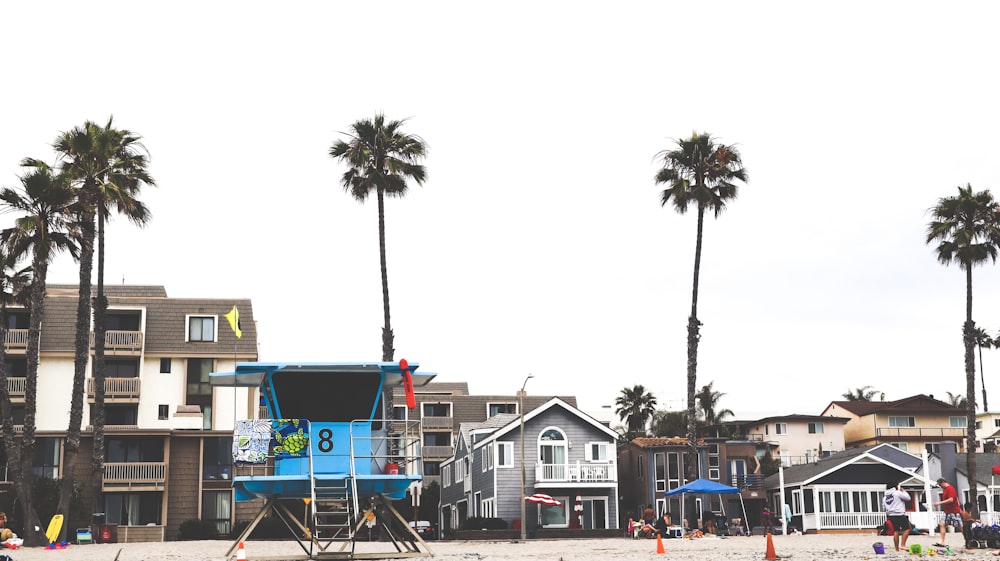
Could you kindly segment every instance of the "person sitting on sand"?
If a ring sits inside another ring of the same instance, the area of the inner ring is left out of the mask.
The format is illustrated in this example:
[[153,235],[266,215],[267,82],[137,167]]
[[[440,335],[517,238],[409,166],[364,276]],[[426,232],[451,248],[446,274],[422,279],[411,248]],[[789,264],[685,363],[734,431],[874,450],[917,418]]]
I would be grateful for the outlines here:
[[5,542],[13,538],[17,538],[17,535],[13,531],[6,527],[7,519],[6,514],[0,510],[0,542]]
[[662,537],[667,538],[671,537],[669,533],[669,528],[672,526],[671,521],[670,513],[665,511],[661,517],[657,519],[655,525],[656,533]]
[[643,512],[642,525],[640,529],[640,533],[643,537],[650,538],[654,537],[656,533],[656,526],[655,528],[656,520],[655,512],[653,509],[651,504]]

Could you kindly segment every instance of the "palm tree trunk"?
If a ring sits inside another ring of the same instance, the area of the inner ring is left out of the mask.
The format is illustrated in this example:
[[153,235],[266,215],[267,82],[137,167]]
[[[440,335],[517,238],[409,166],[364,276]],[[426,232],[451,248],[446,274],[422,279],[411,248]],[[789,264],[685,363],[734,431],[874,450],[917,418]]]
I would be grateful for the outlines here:
[[390,311],[388,281],[386,258],[385,224],[384,215],[384,194],[382,189],[377,189],[377,195],[378,209],[380,258],[384,321],[383,334],[383,353],[382,360],[386,362],[392,361],[394,356],[394,337],[390,321]]
[[[382,337],[383,345],[382,361],[387,362],[392,361],[394,356],[394,335],[391,327],[386,253],[384,206],[384,194],[382,188],[377,188],[379,242],[384,322]],[[393,429],[391,421],[394,415],[394,398],[392,388],[387,388],[383,393],[385,417],[388,421],[387,430],[391,434]]]
[[[87,367],[89,359],[89,343],[91,320],[92,271],[93,267],[95,210],[92,190],[95,186],[85,185],[82,190],[81,235],[79,261],[79,292],[76,323],[74,371],[70,416],[64,448],[63,469],[63,480],[56,512],[69,519],[69,508],[75,481],[75,474],[79,454],[83,408],[83,398]],[[64,539],[67,529],[65,524],[60,533],[60,540]]]
[[980,367],[980,371],[982,390],[983,399],[984,399],[983,405],[983,409],[984,413],[989,411],[987,401],[987,394],[985,386],[984,368],[982,354],[982,344],[977,342],[978,350]]
[[97,296],[94,303],[94,324],[95,348],[94,371],[95,402],[91,422],[93,426],[93,444],[91,466],[91,480],[93,499],[93,512],[104,512],[103,487],[103,469],[105,458],[104,433],[105,417],[105,344],[107,299],[104,293],[104,218],[103,205],[98,208],[97,255]]
[[[687,368],[687,399],[688,403],[687,436],[687,451],[685,464],[688,483],[698,478],[698,461],[696,420],[697,351],[700,337],[699,330],[701,323],[697,318],[697,304],[703,234],[704,207],[699,204],[697,225],[696,246],[693,280],[691,314],[688,320],[688,326],[687,349],[688,353]],[[692,494],[691,501],[691,508],[686,511],[694,514],[694,498]]]
[[973,349],[975,340],[975,324],[972,318],[972,268],[970,264],[966,264],[967,298],[966,312],[967,312],[963,335],[965,352],[965,368],[967,392],[967,439],[966,443],[967,469],[969,485],[969,497],[972,504],[972,509],[971,513],[973,517],[979,517],[978,493],[976,452],[976,435],[975,418],[976,414],[975,391],[975,362]]
[[47,257],[37,247],[33,260],[33,279],[30,290],[30,306],[29,329],[26,353],[27,367],[25,393],[25,418],[19,447],[13,444],[14,439],[13,426],[8,424],[6,414],[3,422],[4,440],[8,454],[8,466],[12,471],[15,492],[20,502],[21,518],[24,522],[23,534],[24,545],[29,546],[47,545],[46,537],[40,529],[42,525],[34,509],[32,487],[33,474],[32,469],[35,446],[37,395],[37,385],[41,322],[44,311],[45,286],[47,273]]

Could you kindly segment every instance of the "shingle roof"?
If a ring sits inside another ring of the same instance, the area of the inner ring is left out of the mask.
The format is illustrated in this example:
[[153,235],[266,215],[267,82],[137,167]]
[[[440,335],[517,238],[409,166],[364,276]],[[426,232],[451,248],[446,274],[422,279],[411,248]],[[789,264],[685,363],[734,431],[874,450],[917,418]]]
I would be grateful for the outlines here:
[[901,413],[905,412],[950,411],[959,411],[964,412],[965,408],[957,408],[927,395],[919,394],[914,396],[892,401],[832,401],[829,405],[836,405],[858,416],[864,416],[878,412],[890,412]]
[[[109,304],[109,313],[118,310],[143,310],[144,353],[154,355],[218,356],[222,354],[237,355],[241,359],[257,356],[257,335],[251,299],[167,298],[165,289],[161,286],[108,285],[105,290]],[[40,342],[40,351],[52,353],[72,353],[74,349],[76,310],[79,293],[76,285],[47,285],[43,326]],[[187,319],[189,315],[216,315],[217,342],[187,342]],[[234,304],[239,312],[242,337],[238,339],[223,316],[231,311]]]

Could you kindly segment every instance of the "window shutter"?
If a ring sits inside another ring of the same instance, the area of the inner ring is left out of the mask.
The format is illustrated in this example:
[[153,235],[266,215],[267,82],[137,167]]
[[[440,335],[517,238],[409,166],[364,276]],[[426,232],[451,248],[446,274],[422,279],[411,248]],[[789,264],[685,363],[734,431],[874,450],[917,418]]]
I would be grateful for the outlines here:
[[588,443],[585,447],[585,460],[589,462],[594,460],[593,459],[593,446],[595,446],[591,443]]

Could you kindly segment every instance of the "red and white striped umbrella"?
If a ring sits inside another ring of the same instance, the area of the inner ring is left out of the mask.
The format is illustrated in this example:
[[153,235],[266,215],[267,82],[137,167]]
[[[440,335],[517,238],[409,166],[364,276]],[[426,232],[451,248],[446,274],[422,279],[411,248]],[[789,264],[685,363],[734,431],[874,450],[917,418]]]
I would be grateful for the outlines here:
[[529,502],[543,505],[548,506],[562,506],[562,503],[552,498],[549,494],[537,493],[525,498],[525,501]]

